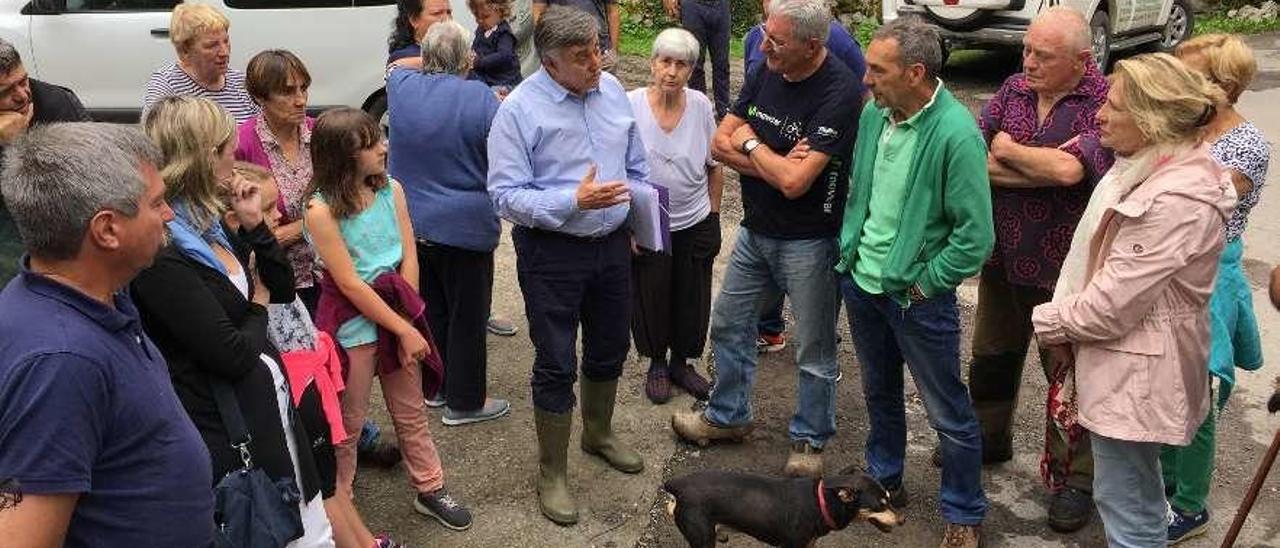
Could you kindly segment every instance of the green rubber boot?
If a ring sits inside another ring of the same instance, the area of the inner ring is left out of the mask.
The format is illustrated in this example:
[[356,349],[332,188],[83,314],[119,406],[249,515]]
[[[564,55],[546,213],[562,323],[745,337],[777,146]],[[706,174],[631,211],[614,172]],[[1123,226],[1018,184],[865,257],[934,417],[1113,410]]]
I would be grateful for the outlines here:
[[583,432],[580,446],[584,452],[602,458],[615,469],[628,474],[640,473],[644,468],[643,459],[639,453],[628,447],[614,435],[611,427],[618,380],[597,382],[582,378],[580,382],[580,403],[583,420]]
[[572,424],[572,413],[555,414],[535,408],[534,412],[539,451],[539,473],[537,482],[540,510],[549,519],[559,525],[571,525],[577,522],[579,518],[576,504],[567,484],[567,450]]

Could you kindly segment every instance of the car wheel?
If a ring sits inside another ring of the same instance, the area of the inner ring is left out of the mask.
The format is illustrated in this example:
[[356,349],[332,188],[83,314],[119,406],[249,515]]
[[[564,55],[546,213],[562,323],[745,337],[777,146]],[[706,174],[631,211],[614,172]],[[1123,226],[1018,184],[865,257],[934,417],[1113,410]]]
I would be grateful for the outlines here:
[[968,31],[980,27],[992,14],[992,10],[954,7],[943,7],[925,6],[928,18],[940,26],[953,31]]
[[1160,43],[1160,48],[1165,51],[1171,51],[1177,46],[1192,35],[1194,20],[1194,15],[1188,4],[1187,0],[1174,0],[1169,17],[1163,30],[1162,39]]
[[1110,58],[1111,32],[1109,18],[1108,14],[1103,11],[1096,11],[1090,20],[1091,40],[1091,50],[1099,69],[1105,73],[1107,69]]

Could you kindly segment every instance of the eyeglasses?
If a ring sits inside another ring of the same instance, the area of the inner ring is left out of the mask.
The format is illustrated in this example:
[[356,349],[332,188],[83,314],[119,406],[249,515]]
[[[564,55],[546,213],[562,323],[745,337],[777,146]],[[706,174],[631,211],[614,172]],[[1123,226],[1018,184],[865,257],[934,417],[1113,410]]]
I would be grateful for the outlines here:
[[788,44],[785,42],[781,42],[766,34],[764,38],[764,43],[768,45],[771,49],[780,49],[784,48]]

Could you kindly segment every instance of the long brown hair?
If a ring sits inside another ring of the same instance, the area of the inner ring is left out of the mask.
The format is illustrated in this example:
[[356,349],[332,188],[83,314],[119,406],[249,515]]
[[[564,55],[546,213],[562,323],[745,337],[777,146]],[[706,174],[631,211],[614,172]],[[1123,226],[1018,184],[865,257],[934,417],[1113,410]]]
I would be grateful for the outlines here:
[[327,204],[336,219],[344,219],[361,211],[363,205],[360,195],[360,186],[367,186],[377,192],[389,182],[385,174],[369,176],[362,180],[358,180],[358,153],[378,143],[384,138],[376,121],[364,111],[346,106],[326,111],[319,116],[312,131],[310,145],[313,167],[313,178],[309,194],[318,193]]

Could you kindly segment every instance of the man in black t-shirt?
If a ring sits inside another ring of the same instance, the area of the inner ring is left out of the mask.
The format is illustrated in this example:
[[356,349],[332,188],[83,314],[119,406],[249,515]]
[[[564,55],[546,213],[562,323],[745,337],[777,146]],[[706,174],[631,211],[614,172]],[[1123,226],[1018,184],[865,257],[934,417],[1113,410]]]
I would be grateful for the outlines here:
[[[89,121],[89,117],[78,98],[68,89],[29,78],[18,52],[12,44],[0,37],[0,167],[3,166],[4,149],[31,126],[54,122]],[[18,260],[22,252],[21,242],[9,214],[0,199],[0,287],[17,273]]]
[[836,360],[837,279],[833,268],[837,259],[837,240],[848,187],[849,169],[861,99],[856,78],[842,62],[828,55],[825,45],[832,15],[823,0],[780,0],[771,5],[762,46],[767,62],[749,74],[738,100],[717,131],[713,144],[715,157],[739,172],[745,213],[714,310],[710,333],[717,366],[717,381],[705,412],[683,412],[673,417],[673,427],[679,436],[696,443],[716,439],[741,439],[752,426],[750,402],[756,358],[756,308],[761,295],[770,287],[780,288],[791,301],[796,320],[794,335],[799,373],[796,410],[788,431],[793,446],[784,471],[790,475],[820,476],[822,469],[821,449],[835,432],[834,397],[838,366]]

